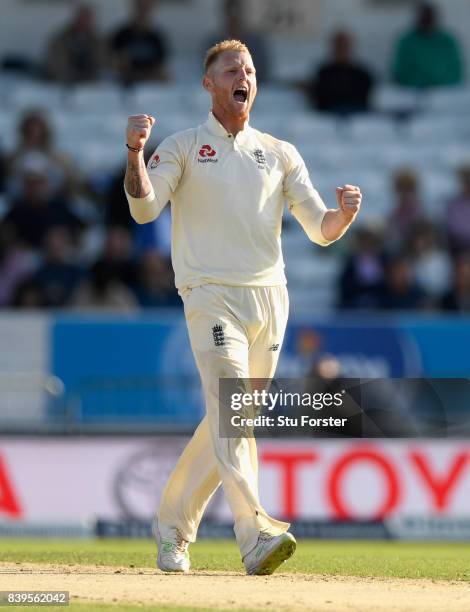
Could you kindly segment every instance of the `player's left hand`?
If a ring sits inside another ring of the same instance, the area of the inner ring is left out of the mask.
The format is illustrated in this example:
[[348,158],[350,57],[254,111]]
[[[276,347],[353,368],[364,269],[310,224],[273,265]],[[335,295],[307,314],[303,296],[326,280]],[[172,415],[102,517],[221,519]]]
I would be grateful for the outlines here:
[[342,187],[336,188],[336,196],[339,209],[340,209],[345,220],[349,222],[353,220],[359,211],[362,199],[362,194],[359,187],[347,184]]

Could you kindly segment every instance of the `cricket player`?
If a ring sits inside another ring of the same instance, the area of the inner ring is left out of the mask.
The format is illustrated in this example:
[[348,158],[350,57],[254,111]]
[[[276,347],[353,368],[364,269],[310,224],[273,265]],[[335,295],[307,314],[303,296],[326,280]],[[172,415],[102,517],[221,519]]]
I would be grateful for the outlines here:
[[152,115],[129,116],[127,131],[128,162],[125,180],[125,189],[132,216],[137,223],[153,222],[170,200],[172,219],[172,258],[176,285],[182,298],[192,350],[201,377],[206,403],[206,414],[180,458],[164,490],[154,527],[158,548],[157,566],[164,571],[188,572],[190,566],[188,545],[195,540],[200,520],[213,493],[221,483],[234,517],[234,530],[247,574],[270,574],[295,551],[296,541],[288,532],[289,524],[269,516],[260,503],[258,492],[258,466],[255,439],[247,437],[227,439],[219,437],[219,378],[273,378],[288,317],[288,299],[281,246],[281,224],[285,203],[313,242],[326,246],[344,234],[358,213],[362,197],[359,187],[348,185],[336,189],[338,209],[328,210],[310,181],[305,164],[294,146],[249,126],[249,116],[257,91],[256,71],[248,48],[238,40],[219,42],[207,52],[204,67],[203,87],[210,93],[212,104],[207,121],[198,127],[174,134],[160,143],[146,168],[143,151],[155,121]]

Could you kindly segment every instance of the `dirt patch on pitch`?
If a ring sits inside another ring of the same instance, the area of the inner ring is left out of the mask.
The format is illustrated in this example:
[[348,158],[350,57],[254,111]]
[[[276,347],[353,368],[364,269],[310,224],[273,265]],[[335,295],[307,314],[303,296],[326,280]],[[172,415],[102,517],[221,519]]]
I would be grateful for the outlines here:
[[199,571],[184,575],[166,575],[156,570],[145,568],[123,568],[92,566],[68,566],[0,563],[0,590],[69,590],[71,602],[106,603],[137,603],[154,605],[156,610],[163,604],[183,605],[208,610],[238,608],[287,611],[344,612],[363,612],[370,609],[376,612],[443,612],[468,612],[470,608],[470,585],[462,582],[387,579],[288,574],[276,574],[270,577],[250,577],[239,573]]

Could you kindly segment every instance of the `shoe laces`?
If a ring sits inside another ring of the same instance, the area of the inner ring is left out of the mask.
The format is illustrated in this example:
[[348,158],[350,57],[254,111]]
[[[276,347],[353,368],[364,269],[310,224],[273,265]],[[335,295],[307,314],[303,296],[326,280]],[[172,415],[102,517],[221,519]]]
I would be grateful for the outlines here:
[[272,539],[273,536],[267,533],[261,532],[260,532],[258,540],[258,543],[263,543],[267,542]]
[[185,540],[177,529],[172,529],[171,534],[166,537],[162,537],[162,552],[164,555],[173,554],[179,554],[186,555],[188,551],[189,541]]
[[176,541],[175,546],[175,550],[180,553],[182,554],[186,554],[188,552],[189,542],[184,539],[179,532],[180,531],[176,531],[176,535],[175,539]]

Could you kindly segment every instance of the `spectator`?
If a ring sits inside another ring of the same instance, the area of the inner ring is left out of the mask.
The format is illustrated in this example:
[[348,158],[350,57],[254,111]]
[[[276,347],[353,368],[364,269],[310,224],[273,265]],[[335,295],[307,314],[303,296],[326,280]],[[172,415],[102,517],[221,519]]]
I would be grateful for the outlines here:
[[137,289],[137,295],[140,305],[147,308],[156,307],[173,307],[177,306],[181,307],[182,303],[180,298],[174,287],[173,271],[167,261],[155,251],[149,251],[141,257],[139,264],[139,283]]
[[451,262],[448,254],[441,246],[436,228],[431,222],[422,220],[411,228],[409,250],[413,272],[418,288],[427,296],[429,306],[436,307],[441,297],[449,288],[451,273]]
[[123,188],[123,177],[125,173],[125,168],[121,168],[112,176],[104,195],[104,220],[107,227],[120,227],[129,230],[133,227],[134,223],[129,212],[129,206]]
[[247,28],[247,7],[246,0],[223,0],[221,3],[221,15],[222,27],[220,32],[212,34],[207,40],[204,48],[204,52],[215,44],[225,39],[242,41],[249,48],[256,70],[257,81],[260,82],[268,80],[270,71],[269,60],[269,53],[265,38],[259,33]]
[[460,168],[458,172],[460,183],[460,193],[451,199],[447,207],[447,213],[445,219],[450,249],[455,253],[459,253],[470,249],[470,162]]
[[455,37],[440,26],[438,11],[431,3],[420,3],[417,10],[415,26],[409,31],[404,33],[399,40],[396,47],[393,69],[393,78],[398,84],[409,87],[422,88],[456,85],[461,83],[463,79],[463,67],[459,43]]
[[470,251],[459,254],[454,263],[454,281],[452,289],[443,297],[441,305],[444,310],[449,311],[466,313],[470,313]]
[[105,222],[107,226],[115,228],[119,227],[133,232],[135,250],[138,255],[150,249],[156,249],[163,257],[169,257],[171,249],[171,213],[170,206],[166,206],[158,218],[151,223],[140,225],[136,224],[129,213],[129,206],[122,185],[122,178],[126,169],[122,169],[113,176],[104,196]]
[[45,75],[49,79],[66,83],[79,83],[95,81],[101,76],[104,65],[105,53],[105,45],[95,27],[95,16],[93,8],[89,4],[81,3],[76,8],[72,18],[66,26],[54,35],[48,46],[45,61]]
[[77,286],[83,274],[82,269],[74,263],[74,251],[72,238],[69,229],[64,226],[57,225],[50,228],[45,235],[43,248],[44,256],[43,264],[35,274],[32,280],[39,284],[42,290],[45,307],[62,307],[66,305]]
[[[3,152],[0,148],[0,193],[1,195],[3,193],[5,189],[6,177],[6,161],[5,156]],[[1,137],[0,138],[0,147],[1,147],[2,146]]]
[[312,77],[307,86],[307,90],[312,106],[321,111],[326,111],[341,114],[346,114],[356,112],[364,112],[369,110],[370,95],[373,84],[373,78],[368,69],[355,60],[353,53],[353,39],[350,33],[343,31],[336,31],[331,38],[331,57],[318,70]]
[[31,275],[37,268],[39,263],[37,255],[29,248],[20,242],[17,241],[15,233],[9,230],[8,226],[4,224],[0,224],[0,308],[10,304],[20,283]]
[[379,304],[379,294],[383,281],[383,259],[381,251],[381,234],[371,228],[363,227],[356,230],[354,234],[353,251],[346,262],[340,277],[340,294],[339,307],[346,309],[375,309]]
[[132,0],[133,12],[130,21],[122,26],[112,35],[111,46],[114,57],[114,63],[120,79],[123,84],[127,86],[140,81],[165,80],[169,78],[166,66],[168,54],[166,41],[160,31],[152,26],[152,11],[154,7],[154,0]]
[[386,264],[385,273],[385,281],[380,293],[379,308],[387,310],[412,310],[424,307],[425,303],[425,297],[422,291],[418,287],[413,276],[412,268],[408,259],[400,253],[389,258]]
[[106,236],[103,254],[99,260],[110,272],[115,280],[129,288],[134,289],[137,283],[138,270],[133,258],[133,251],[132,236],[129,230],[118,226],[113,226],[108,229]]
[[19,182],[18,197],[13,200],[13,204],[3,220],[9,231],[14,231],[18,239],[24,244],[33,249],[40,249],[46,234],[50,227],[57,225],[64,225],[71,231],[74,238],[78,238],[78,234],[83,227],[81,220],[71,211],[69,203],[65,198],[55,196],[49,176],[49,160],[40,153],[31,153],[22,160],[21,173],[18,178]]
[[389,218],[388,244],[393,249],[404,246],[402,244],[407,242],[412,226],[417,222],[425,217],[424,209],[419,194],[419,181],[414,169],[404,167],[396,171],[393,177],[393,186],[395,197],[395,205]]
[[72,164],[65,155],[54,148],[51,128],[43,114],[39,111],[31,110],[24,115],[19,125],[18,144],[16,149],[9,158],[7,170],[9,176],[8,193],[15,197],[18,193],[18,177],[22,172],[22,165],[24,160],[29,157],[31,153],[40,154],[47,162],[47,175],[50,187],[55,194],[71,194],[75,192],[78,185],[77,174]]
[[71,305],[82,310],[85,309],[127,312],[131,312],[135,311],[137,304],[133,293],[115,277],[114,270],[102,261],[98,261],[92,266],[90,278],[83,281],[72,298]]
[[149,250],[154,250],[159,253],[163,258],[171,258],[171,206],[166,206],[156,220],[150,223],[144,224],[135,224],[134,229],[134,241],[137,257]]
[[19,309],[42,309],[45,305],[44,297],[41,286],[37,281],[30,278],[27,278],[17,286],[11,304],[12,307]]

